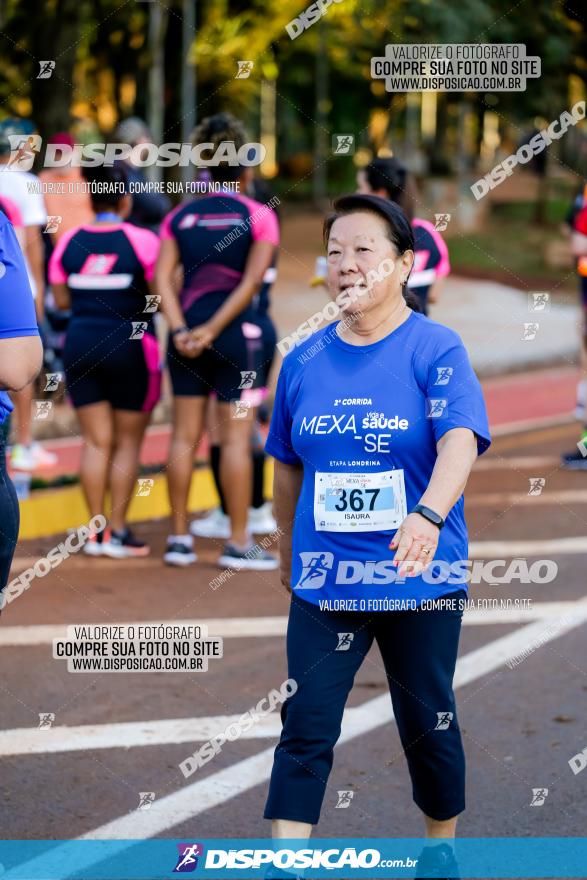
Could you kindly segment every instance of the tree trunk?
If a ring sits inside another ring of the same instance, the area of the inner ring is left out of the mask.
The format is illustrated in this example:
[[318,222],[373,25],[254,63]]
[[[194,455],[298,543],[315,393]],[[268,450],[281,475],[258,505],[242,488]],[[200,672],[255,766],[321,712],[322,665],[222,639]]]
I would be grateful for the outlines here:
[[[196,59],[194,54],[193,61],[190,57],[191,48],[196,38],[196,0],[182,0],[182,50],[181,55],[182,59],[181,76],[181,142],[188,143],[196,123]],[[190,164],[181,168],[182,180],[185,186],[194,175],[194,168]]]
[[[155,144],[161,144],[164,127],[165,93],[165,36],[168,20],[168,8],[161,3],[150,3],[149,8],[149,47],[151,58],[151,64],[148,81],[147,122]],[[156,166],[150,166],[147,170],[147,175],[151,181],[160,181],[162,177],[162,169]]]
[[315,64],[315,114],[316,124],[314,128],[314,158],[313,181],[313,201],[320,209],[324,209],[327,198],[327,181],[328,139],[327,133],[328,115],[327,107],[329,91],[328,79],[329,71],[329,66],[326,25],[322,19],[317,25],[318,43]]
[[[46,138],[58,131],[69,128],[71,121],[70,110],[74,92],[73,79],[82,22],[83,5],[77,0],[57,0],[53,13],[50,16],[50,7],[46,6],[43,16],[31,16],[31,52],[34,57],[30,96],[33,108],[34,120],[42,137]],[[41,68],[40,61],[55,61],[55,67],[49,78],[37,78]]]

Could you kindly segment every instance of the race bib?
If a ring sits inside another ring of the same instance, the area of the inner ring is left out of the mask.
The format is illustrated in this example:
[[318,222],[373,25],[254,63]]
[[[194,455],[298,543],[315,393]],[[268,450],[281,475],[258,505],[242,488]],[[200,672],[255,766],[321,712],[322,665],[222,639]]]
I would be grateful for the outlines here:
[[314,511],[315,527],[317,531],[347,532],[393,530],[397,529],[407,514],[407,507],[403,468],[370,474],[317,472],[315,476]]

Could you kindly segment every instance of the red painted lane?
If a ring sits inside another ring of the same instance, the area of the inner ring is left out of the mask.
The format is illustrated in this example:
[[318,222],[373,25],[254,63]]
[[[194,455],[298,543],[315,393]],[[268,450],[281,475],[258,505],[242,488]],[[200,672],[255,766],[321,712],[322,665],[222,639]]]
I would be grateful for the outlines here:
[[555,369],[541,370],[501,377],[487,380],[482,383],[489,415],[490,425],[495,428],[507,424],[559,417],[572,413],[575,406],[577,383],[580,377],[579,370],[573,366]]
[[[482,383],[492,428],[541,419],[556,418],[571,413],[575,405],[576,387],[580,375],[577,368],[565,367],[510,375],[486,380]],[[39,476],[50,479],[60,476],[79,473],[81,450],[81,439],[76,437],[45,443],[46,448],[56,453],[60,459],[56,467],[37,472]],[[165,425],[152,427],[147,433],[141,453],[141,463],[146,466],[163,464],[167,460],[170,440],[170,427]],[[205,436],[197,449],[196,459],[208,460],[208,442]]]
[[[79,473],[81,458],[81,438],[76,436],[43,443],[44,447],[58,456],[58,464],[54,467],[36,471],[35,475],[47,480],[51,480],[61,476]],[[145,466],[160,465],[166,461],[168,457],[170,438],[170,428],[167,424],[150,428],[147,432],[141,451],[141,464]],[[196,459],[207,460],[208,456],[208,441],[205,435],[198,447],[196,454]]]

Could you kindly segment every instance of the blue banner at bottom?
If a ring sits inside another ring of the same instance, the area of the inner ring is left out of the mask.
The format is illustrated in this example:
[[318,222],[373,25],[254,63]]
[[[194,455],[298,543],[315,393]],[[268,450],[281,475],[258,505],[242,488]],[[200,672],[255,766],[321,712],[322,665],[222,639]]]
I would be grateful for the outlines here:
[[587,838],[459,838],[452,846],[447,842],[408,838],[350,838],[298,840],[242,839],[184,839],[146,840],[80,840],[62,841],[28,840],[0,842],[0,877],[4,880],[157,880],[189,874],[196,878],[276,878],[284,876],[310,878],[418,878],[439,877],[446,878],[583,878],[587,877]]

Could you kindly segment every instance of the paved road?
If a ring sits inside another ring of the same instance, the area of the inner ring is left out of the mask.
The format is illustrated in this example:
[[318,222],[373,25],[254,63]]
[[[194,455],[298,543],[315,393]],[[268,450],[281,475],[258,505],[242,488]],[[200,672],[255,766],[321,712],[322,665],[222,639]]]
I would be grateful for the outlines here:
[[[213,541],[198,541],[199,565],[187,571],[168,570],[160,561],[166,523],[140,524],[138,531],[154,545],[154,559],[138,562],[71,558],[48,576],[34,580],[29,590],[6,609],[0,630],[2,653],[2,721],[3,837],[10,838],[117,837],[178,837],[263,836],[269,831],[261,816],[272,752],[280,723],[275,715],[225,747],[218,756],[186,781],[177,766],[204,741],[253,705],[286,678],[283,637],[288,600],[274,575],[237,574],[216,590],[210,589],[218,548]],[[466,836],[583,835],[587,819],[586,772],[574,775],[567,761],[586,747],[587,660],[585,551],[587,547],[587,475],[560,472],[557,456],[574,442],[574,427],[560,425],[497,439],[489,455],[479,462],[466,495],[473,554],[476,558],[547,558],[557,562],[559,573],[552,584],[477,585],[473,597],[511,599],[509,610],[468,613],[463,630],[458,675],[460,715],[468,760],[468,809],[460,824]],[[395,726],[390,719],[380,656],[374,651],[367,657],[353,690],[318,832],[320,836],[417,836],[421,831]],[[72,623],[113,623],[162,620],[210,622],[210,631],[224,636],[224,657],[203,673],[69,674],[63,661],[52,660],[51,640]],[[49,550],[54,538],[21,544],[15,571]],[[355,791],[349,809],[336,809],[337,790]],[[544,806],[531,808],[532,788],[549,788]],[[156,792],[150,810],[137,810],[140,792]],[[518,665],[510,669],[505,662],[530,646],[536,649]],[[530,477],[546,479],[541,495],[528,495]],[[51,729],[39,729],[39,713],[54,713]],[[530,609],[516,610],[515,599],[531,599]]]

